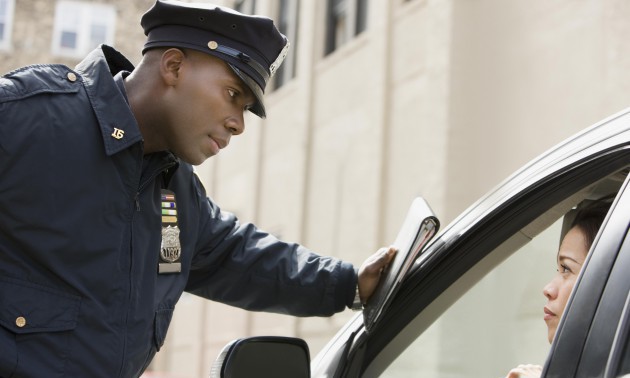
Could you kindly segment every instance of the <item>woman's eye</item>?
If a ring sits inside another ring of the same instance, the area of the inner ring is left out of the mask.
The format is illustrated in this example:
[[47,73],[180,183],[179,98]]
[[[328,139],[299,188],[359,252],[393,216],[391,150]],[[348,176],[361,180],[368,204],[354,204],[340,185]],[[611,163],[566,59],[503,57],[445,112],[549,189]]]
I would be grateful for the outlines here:
[[571,272],[571,269],[567,266],[563,264],[562,264],[559,271],[562,273],[566,273]]

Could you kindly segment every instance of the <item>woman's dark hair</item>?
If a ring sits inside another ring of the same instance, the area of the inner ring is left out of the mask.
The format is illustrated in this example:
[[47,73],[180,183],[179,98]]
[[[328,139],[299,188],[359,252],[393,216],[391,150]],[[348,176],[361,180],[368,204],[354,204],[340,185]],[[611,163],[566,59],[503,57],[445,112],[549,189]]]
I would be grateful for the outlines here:
[[608,212],[616,194],[610,195],[586,204],[581,208],[578,207],[578,211],[571,225],[570,229],[577,227],[583,232],[585,239],[587,249],[589,250]]

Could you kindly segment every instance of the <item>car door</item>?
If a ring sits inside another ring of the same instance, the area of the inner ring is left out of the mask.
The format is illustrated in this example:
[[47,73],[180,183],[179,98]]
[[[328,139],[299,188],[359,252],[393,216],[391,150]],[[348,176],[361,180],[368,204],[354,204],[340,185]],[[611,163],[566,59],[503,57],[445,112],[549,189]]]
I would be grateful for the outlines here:
[[[504,315],[500,312],[468,317],[466,310],[453,317],[448,312],[467,300],[467,295],[480,285],[500,291],[503,285],[500,280],[527,279],[527,272],[519,277],[511,277],[512,271],[488,283],[484,281],[517,255],[523,256],[516,260],[520,265],[532,254],[525,249],[547,233],[557,238],[543,237],[542,249],[557,250],[558,224],[564,213],[584,199],[620,190],[630,165],[630,115],[626,112],[609,119],[560,145],[522,169],[464,213],[442,232],[420,257],[378,326],[368,335],[357,317],[318,355],[313,364],[313,376],[357,377],[440,376],[503,376],[520,356],[519,342],[541,331],[528,331],[522,322],[507,326],[500,324]],[[576,296],[570,308],[590,307],[592,316],[572,326],[579,328],[586,346],[591,322],[605,322],[604,307],[599,310],[604,318],[597,318],[598,303],[579,304],[591,298],[585,282],[582,295]],[[569,358],[562,348],[576,348],[575,341],[563,342],[559,341],[552,346],[552,356],[549,360],[548,373],[570,376],[560,372],[560,362]],[[502,306],[501,300],[518,304],[518,295],[502,293],[503,297],[492,306],[519,317],[519,310],[527,311],[527,307]],[[422,370],[427,364],[435,364],[435,349],[454,352],[433,368]],[[449,317],[456,329],[433,330],[434,325]],[[503,326],[496,340],[489,340],[484,331]],[[536,356],[544,359],[550,346],[546,345]],[[436,332],[438,336],[423,344],[424,336]],[[600,291],[606,278],[597,277]],[[588,367],[574,364],[575,373]],[[590,262],[590,271],[595,272],[598,264]],[[555,266],[552,255],[545,266]],[[512,337],[512,331],[520,331],[519,338]],[[567,322],[563,329],[570,329],[572,323]],[[541,264],[529,268],[544,269]],[[474,303],[465,310],[476,309]],[[474,368],[467,365],[472,362],[478,364]],[[501,361],[505,366],[493,367]],[[484,317],[498,317],[488,321]],[[534,321],[542,325],[542,318]],[[617,317],[622,309],[616,308]]]

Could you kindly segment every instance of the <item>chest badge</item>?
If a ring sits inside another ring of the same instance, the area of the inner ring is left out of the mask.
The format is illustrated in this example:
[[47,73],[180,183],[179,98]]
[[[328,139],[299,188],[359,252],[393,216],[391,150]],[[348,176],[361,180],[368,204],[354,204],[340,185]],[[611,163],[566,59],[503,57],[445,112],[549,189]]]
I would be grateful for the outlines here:
[[175,193],[165,189],[161,189],[161,209],[162,227],[161,236],[162,238],[159,256],[158,273],[160,274],[177,273],[181,272],[181,254],[180,231],[177,220],[177,208],[176,204]]

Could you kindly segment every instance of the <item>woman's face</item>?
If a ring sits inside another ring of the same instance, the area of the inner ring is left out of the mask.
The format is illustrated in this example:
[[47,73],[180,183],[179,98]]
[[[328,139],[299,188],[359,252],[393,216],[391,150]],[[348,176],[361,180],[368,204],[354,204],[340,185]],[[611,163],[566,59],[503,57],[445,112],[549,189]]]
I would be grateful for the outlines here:
[[557,257],[557,272],[553,279],[544,287],[543,293],[547,299],[547,303],[544,309],[544,319],[548,328],[548,339],[551,344],[556,332],[557,327],[577,278],[582,267],[588,251],[583,232],[577,227],[573,227],[565,236],[561,244]]

